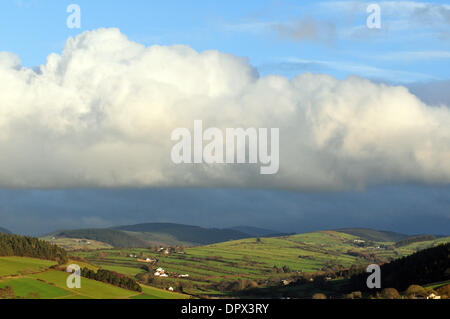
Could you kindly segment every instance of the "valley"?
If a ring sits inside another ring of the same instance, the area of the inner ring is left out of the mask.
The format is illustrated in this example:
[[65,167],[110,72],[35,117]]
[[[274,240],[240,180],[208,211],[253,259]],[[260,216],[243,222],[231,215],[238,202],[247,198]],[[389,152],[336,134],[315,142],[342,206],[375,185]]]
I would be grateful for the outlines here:
[[[265,298],[309,298],[318,293],[339,299],[349,292],[350,277],[369,264],[386,264],[417,252],[450,242],[450,237],[439,237],[432,235],[413,236],[367,229],[353,229],[327,230],[293,235],[269,236],[266,230],[260,230],[262,237],[253,237],[241,232],[245,238],[216,242],[224,233],[218,233],[218,237],[214,238],[214,232],[192,226],[169,224],[145,224],[104,230],[98,229],[59,232],[42,237],[37,244],[46,247],[45,251],[53,252],[57,245],[67,251],[67,256],[57,250],[46,258],[7,255],[0,258],[0,288],[12,287],[17,297],[32,298],[56,298],[147,299],[212,298],[240,298],[244,297]],[[107,271],[119,278],[126,277],[139,283],[140,291],[132,291],[119,286],[83,277],[81,289],[69,289],[66,284],[67,274],[64,269],[70,264],[77,264],[80,268],[95,272]],[[238,234],[238,230],[223,230],[227,235]],[[156,238],[160,241],[145,242],[142,238]],[[195,241],[206,241],[215,243],[194,245]],[[180,229],[192,231],[182,234],[177,233]],[[122,234],[112,241],[110,237],[116,234]],[[127,242],[131,247],[121,247]],[[75,237],[62,237],[68,234]]]

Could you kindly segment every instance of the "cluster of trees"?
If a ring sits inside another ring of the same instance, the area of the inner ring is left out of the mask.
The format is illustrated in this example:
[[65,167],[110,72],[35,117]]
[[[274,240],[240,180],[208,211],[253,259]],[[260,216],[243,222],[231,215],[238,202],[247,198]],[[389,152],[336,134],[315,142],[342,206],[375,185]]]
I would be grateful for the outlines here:
[[7,286],[3,288],[0,288],[0,299],[15,299],[16,297],[16,295],[14,291],[13,287],[9,286]]
[[353,250],[347,250],[346,254],[350,256],[356,257],[359,258],[369,261],[378,261],[378,259],[377,255],[373,253],[369,253]]
[[[17,297],[14,288],[11,286],[7,286],[3,288],[0,288],[0,299],[25,299],[25,297],[21,296],[22,297]],[[26,299],[39,299],[41,298],[39,293],[37,292],[29,292],[26,298]]]
[[[450,243],[441,245],[420,251],[409,256],[394,260],[381,266],[381,283],[382,287],[391,287],[403,291],[413,284],[419,284],[417,285],[450,280]],[[361,272],[353,275],[350,279],[350,286],[356,290],[367,290],[366,282],[367,274],[364,269],[360,269]]]
[[216,290],[223,292],[239,292],[245,290],[256,288],[259,286],[258,282],[256,281],[245,279],[237,279],[239,280],[226,281],[222,281],[218,283],[214,283],[210,285],[210,287]]
[[100,269],[96,272],[86,267],[81,270],[81,276],[90,279],[107,283],[123,288],[134,291],[142,292],[141,286],[133,279],[124,275],[111,271]]
[[333,277],[334,279],[334,276],[333,275],[337,272],[346,269],[342,264],[338,264],[337,262],[333,261],[326,261],[320,270],[326,275],[329,277]]
[[275,265],[273,267],[273,272],[276,273],[291,273],[292,271],[289,266],[285,265],[281,267],[279,267]]
[[[403,298],[412,299],[423,299],[428,297],[432,292],[436,295],[441,297],[441,299],[447,299],[450,295],[450,285],[445,285],[435,290],[432,288],[426,288],[419,285],[414,284],[409,286],[402,295],[397,289],[393,288],[385,288],[378,292],[374,295],[370,295],[370,298],[375,299],[405,299]],[[358,291],[359,292],[353,292],[345,296],[346,299],[353,299],[362,298],[362,293]]]
[[0,234],[0,256],[10,256],[31,257],[56,261],[60,264],[63,264],[67,262],[67,253],[64,249],[45,241],[31,237],[8,234]]

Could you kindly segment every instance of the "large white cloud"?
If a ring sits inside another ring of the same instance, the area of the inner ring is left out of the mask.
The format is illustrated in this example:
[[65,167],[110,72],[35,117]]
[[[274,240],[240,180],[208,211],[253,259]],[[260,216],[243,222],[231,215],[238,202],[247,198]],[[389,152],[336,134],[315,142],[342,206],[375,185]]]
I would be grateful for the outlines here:
[[[352,77],[342,81],[327,75],[302,74],[291,80],[278,76],[259,77],[247,60],[215,51],[198,52],[186,46],[144,46],[130,41],[116,29],[98,29],[69,39],[61,55],[51,54],[38,72],[20,66],[19,58],[9,53],[0,53],[0,186],[26,188],[160,186],[215,186],[281,188],[307,190],[359,188],[372,184],[411,182],[426,183],[450,183],[450,110],[448,106],[434,107],[427,106],[405,88],[376,84],[360,78]],[[280,128],[280,171],[277,175],[260,176],[259,165],[174,165],[170,158],[172,130],[178,127],[193,128],[193,120],[203,120],[204,127],[255,127]]]

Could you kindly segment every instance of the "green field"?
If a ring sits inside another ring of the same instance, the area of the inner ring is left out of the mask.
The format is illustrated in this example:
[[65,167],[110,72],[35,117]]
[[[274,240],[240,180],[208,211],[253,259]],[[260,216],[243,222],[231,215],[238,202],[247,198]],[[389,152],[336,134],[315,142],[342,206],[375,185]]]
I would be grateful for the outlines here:
[[16,275],[37,272],[41,271],[50,267],[56,264],[56,262],[52,261],[45,260],[33,258],[23,257],[0,257],[0,277]]
[[[255,238],[232,241],[211,245],[186,248],[184,254],[174,253],[168,256],[159,256],[152,251],[143,249],[115,249],[98,252],[73,252],[76,256],[85,258],[86,261],[106,269],[119,269],[130,274],[140,272],[143,265],[134,258],[128,257],[130,253],[142,253],[147,256],[156,257],[160,260],[156,267],[163,267],[169,274],[169,278],[158,279],[157,286],[164,288],[181,284],[184,292],[196,295],[224,295],[223,291],[218,291],[215,285],[225,281],[235,281],[239,279],[262,282],[274,277],[281,279],[286,278],[295,273],[310,273],[324,270],[326,265],[337,265],[341,267],[387,261],[414,253],[415,251],[450,241],[450,237],[437,239],[432,241],[420,242],[397,248],[393,246],[394,242],[367,242],[365,247],[358,246],[355,242],[359,237],[334,231],[322,231],[290,236],[271,238]],[[280,268],[289,267],[289,274],[274,272],[274,266]],[[189,274],[189,278],[177,278],[181,274]],[[350,251],[364,254],[360,256],[349,254]]]
[[169,292],[164,290],[144,285],[142,285],[143,293],[143,294],[132,297],[131,299],[183,299],[190,298],[190,296],[176,293]]
[[[280,285],[281,280],[289,280],[299,275],[316,274],[323,274],[334,269],[347,269],[351,266],[385,262],[412,254],[417,251],[450,241],[450,237],[412,243],[401,247],[396,247],[394,242],[378,242],[366,240],[362,243],[360,237],[335,231],[321,231],[296,235],[268,238],[254,238],[238,240],[203,246],[191,247],[167,255],[156,253],[154,249],[136,248],[71,251],[69,263],[57,269],[49,269],[56,262],[31,258],[15,257],[0,257],[0,287],[12,286],[17,296],[27,298],[31,292],[37,294],[41,298],[56,298],[73,299],[77,298],[108,299],[175,299],[206,295],[221,297],[239,296],[240,284],[257,286],[261,291],[268,290],[275,296],[281,296],[290,290],[299,288]],[[142,293],[129,290],[83,277],[80,289],[68,289],[66,285],[67,273],[63,271],[67,265],[73,263],[96,271],[101,268],[119,273],[142,280]],[[300,297],[310,297],[312,293],[319,291],[314,283],[306,282],[296,294]],[[147,268],[149,266],[154,269],[158,267],[164,268],[169,277],[165,278],[148,277]],[[342,290],[343,280],[330,278],[328,288],[336,292]],[[131,256],[158,258],[158,264],[147,264]],[[169,287],[185,293],[181,294],[168,291]],[[180,278],[185,274],[189,274],[188,278]]]
[[[0,270],[3,275],[0,279],[0,288],[4,288],[8,286],[12,287],[17,297],[22,298],[29,298],[31,293],[38,294],[39,298],[44,299],[124,299],[132,298],[147,299],[175,299],[188,298],[188,296],[146,286],[143,286],[143,292],[141,293],[125,289],[101,282],[85,278],[81,278],[81,288],[77,289],[71,289],[67,288],[66,281],[69,274],[63,271],[57,270],[48,270],[50,266],[55,265],[55,262],[32,258],[16,257],[0,257]],[[88,266],[93,269],[97,267],[85,263],[77,262],[81,267]],[[74,263],[73,260],[68,263]]]
[[[127,298],[134,295],[139,293],[117,287],[104,283],[92,280],[86,278],[82,278],[81,285],[81,289],[71,289],[74,293],[92,298],[105,299]],[[55,270],[53,271],[49,271],[33,275],[29,277],[42,280],[46,282],[54,285],[61,288],[67,289],[66,282],[68,274],[64,272]]]
[[5,288],[3,287],[9,286],[13,287],[17,297],[23,297],[25,298],[29,296],[30,292],[38,293],[41,299],[48,299],[63,298],[73,296],[71,292],[63,289],[43,282],[35,279],[29,278],[19,278],[15,279],[11,279],[3,281],[0,281],[0,288]]
[[52,236],[47,236],[41,238],[41,239],[63,248],[68,251],[75,250],[89,250],[108,249],[113,247],[106,243],[94,240],[89,240],[74,238],[56,238]]

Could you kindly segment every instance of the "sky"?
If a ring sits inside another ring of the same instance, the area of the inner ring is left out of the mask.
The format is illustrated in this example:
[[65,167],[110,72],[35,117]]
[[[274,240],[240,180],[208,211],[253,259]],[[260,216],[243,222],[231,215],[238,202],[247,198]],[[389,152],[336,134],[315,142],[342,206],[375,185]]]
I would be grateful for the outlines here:
[[[84,31],[105,27],[117,27],[132,40],[147,45],[158,44],[162,45],[185,44],[199,51],[213,49],[247,58],[264,74],[280,73],[291,76],[306,70],[331,74],[342,78],[351,73],[380,80],[405,83],[448,79],[448,63],[450,48],[450,19],[448,15],[449,5],[446,1],[415,2],[411,1],[374,2],[379,3],[381,10],[381,29],[368,29],[365,22],[370,14],[365,9],[373,2],[356,1],[254,1],[198,1],[187,3],[180,1],[110,1],[106,0],[90,1],[11,0],[2,2],[0,16],[1,25],[0,42],[2,50],[17,53],[25,66],[42,65],[50,52],[60,52],[67,38]],[[67,6],[73,2],[81,7],[82,21],[80,30],[66,28]]]
[[[197,1],[190,3],[179,1],[63,1],[11,0],[0,3],[0,130],[0,147],[6,155],[0,161],[0,225],[19,233],[40,234],[63,228],[104,227],[142,222],[176,222],[215,227],[250,225],[290,232],[299,232],[344,227],[368,227],[410,233],[448,234],[450,230],[450,5],[444,1]],[[281,127],[280,174],[264,178],[245,166],[235,168],[175,167],[168,160],[171,144],[170,131],[178,126],[187,127],[199,118],[216,127],[242,126]],[[66,24],[68,5],[73,3],[81,7],[81,28],[69,29]],[[368,4],[380,5],[381,29],[369,29],[366,24]]]

